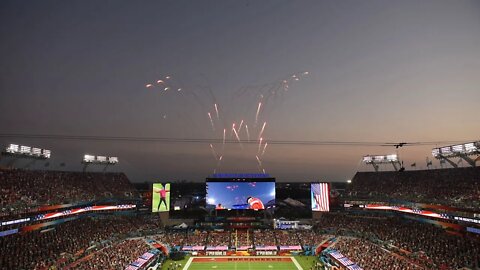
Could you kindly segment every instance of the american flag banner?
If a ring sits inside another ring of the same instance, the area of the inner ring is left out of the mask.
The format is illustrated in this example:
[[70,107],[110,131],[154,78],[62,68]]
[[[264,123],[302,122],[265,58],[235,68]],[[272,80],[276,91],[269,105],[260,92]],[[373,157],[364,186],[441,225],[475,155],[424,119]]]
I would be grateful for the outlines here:
[[346,266],[352,265],[355,263],[349,259],[350,258],[344,257],[339,259],[338,259],[342,264]]
[[311,186],[312,207],[312,211],[316,211],[329,212],[330,208],[329,207],[329,196],[330,190],[329,183],[312,183]]
[[346,267],[350,270],[363,270],[363,268],[362,268],[356,264],[352,265]]
[[412,209],[412,212],[416,214],[421,214],[422,212],[422,210],[418,209],[414,209],[416,208]]

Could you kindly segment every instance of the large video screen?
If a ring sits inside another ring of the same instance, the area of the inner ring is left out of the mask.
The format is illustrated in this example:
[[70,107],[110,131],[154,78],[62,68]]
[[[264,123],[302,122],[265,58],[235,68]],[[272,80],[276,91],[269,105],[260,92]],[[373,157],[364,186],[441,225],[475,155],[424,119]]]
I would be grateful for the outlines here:
[[152,212],[165,212],[170,210],[170,183],[164,183],[166,184],[158,183],[154,183],[153,185],[152,196]]
[[206,186],[207,190],[206,201],[210,207],[214,206],[217,210],[228,209],[232,209],[236,210],[240,209],[249,210],[262,210],[274,206],[275,202],[275,182],[273,178],[269,179],[250,179],[247,181],[228,181],[228,179],[223,179],[207,180]]
[[330,192],[330,187],[329,183],[312,183],[311,186],[311,207],[312,211],[330,212],[330,200],[329,196]]

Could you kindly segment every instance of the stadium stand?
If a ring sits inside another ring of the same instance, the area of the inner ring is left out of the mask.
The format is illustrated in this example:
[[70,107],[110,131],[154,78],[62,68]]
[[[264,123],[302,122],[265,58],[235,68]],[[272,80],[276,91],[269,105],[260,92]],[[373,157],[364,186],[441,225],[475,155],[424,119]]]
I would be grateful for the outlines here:
[[[58,225],[55,227],[30,232],[22,234],[16,234],[0,238],[0,247],[2,247],[2,256],[0,256],[0,269],[46,269],[51,266],[62,267],[85,255],[86,250],[90,247],[97,249],[102,247],[106,244],[125,239],[127,236],[137,236],[142,235],[138,232],[152,227],[154,222],[151,218],[131,217],[110,217],[108,218],[84,218]],[[139,224],[145,224],[140,227]]]
[[287,246],[300,245],[300,241],[295,231],[289,230],[275,230],[276,244],[282,246]]
[[210,246],[229,246],[231,241],[230,240],[230,233],[228,232],[210,232],[208,236],[207,245]]
[[149,249],[149,247],[144,239],[134,239],[130,240],[125,240],[114,244],[95,252],[77,264],[76,264],[68,269],[88,270],[103,269],[122,270],[130,263]]
[[[479,236],[451,234],[437,227],[396,217],[365,217],[347,214],[325,214],[312,231],[255,230],[248,240],[245,232],[236,233],[242,246],[253,242],[256,246],[307,245],[315,246],[333,237],[338,239],[333,246],[365,269],[417,269],[417,265],[425,269],[458,269],[462,267],[473,267],[479,263],[480,241]],[[148,249],[145,240],[125,240],[129,238],[150,234],[155,234],[152,239],[172,246],[203,246],[207,245],[218,246],[231,244],[235,233],[221,232],[193,231],[165,232],[157,227],[157,221],[151,217],[129,217],[113,216],[106,218],[84,218],[39,231],[13,235],[0,238],[2,253],[0,261],[1,269],[46,269],[52,266],[60,268],[69,266],[73,269],[96,269],[100,268],[119,269],[126,265]]]
[[192,231],[194,232],[189,232],[186,239],[184,241],[184,245],[187,246],[205,246],[207,241],[208,232],[206,231]]
[[[432,269],[451,270],[466,267],[474,269],[480,265],[480,239],[478,235],[450,231],[431,225],[403,218],[399,216],[376,213],[361,215],[351,212],[323,214],[312,230],[288,230],[256,229],[234,231],[185,230],[174,230],[164,231],[159,217],[154,215],[139,215],[131,216],[117,215],[97,213],[95,217],[75,216],[76,220],[32,231],[0,237],[2,252],[0,259],[0,269],[48,269],[52,267],[59,269],[123,269],[149,248],[148,241],[142,237],[147,235],[156,241],[181,250],[182,246],[252,246],[260,247],[301,246],[314,252],[321,243],[327,242],[365,269]],[[96,173],[0,170],[0,192],[2,216],[35,211],[42,206],[117,198],[132,199],[138,194],[123,173]],[[480,194],[476,182],[480,172],[476,167],[425,171],[401,172],[357,173],[346,193],[348,198],[384,199],[391,198],[418,202],[437,203],[465,208],[474,208]],[[2,231],[19,226],[16,224],[2,226]],[[27,225],[39,224],[34,222]]]
[[399,172],[392,171],[384,172],[357,172],[350,184],[345,198],[383,201],[387,201],[393,199],[430,204],[439,204],[447,206],[452,206],[467,209],[480,209],[480,187],[478,183],[480,180],[480,167],[471,167],[467,168],[461,168],[407,171]]
[[166,234],[166,243],[172,247],[179,247],[183,246],[186,242],[186,239],[187,235],[185,231],[171,232],[171,231]]
[[90,202],[110,198],[133,198],[139,196],[124,173],[94,173],[51,171],[34,171],[14,169],[10,170],[0,169],[0,216],[7,216],[37,211],[38,207],[51,205],[66,204],[74,204],[82,202]]
[[364,269],[387,270],[405,270],[424,269],[402,257],[392,253],[374,244],[364,240],[352,238],[341,238],[333,247],[351,260],[360,265]]
[[276,241],[275,234],[273,230],[255,230],[254,233],[254,245],[257,246],[276,246]]
[[321,234],[311,230],[300,230],[302,231],[297,231],[297,234],[301,245],[306,246],[311,246],[313,247],[333,237],[333,235],[325,234]]
[[316,229],[320,232],[326,232],[341,235],[354,236],[380,243],[384,246],[404,254],[412,260],[426,267],[433,269],[458,269],[465,266],[472,266],[479,263],[480,255],[480,236],[469,234],[463,235],[453,234],[436,226],[424,223],[406,220],[398,217],[366,217],[344,214],[328,214],[316,225]]

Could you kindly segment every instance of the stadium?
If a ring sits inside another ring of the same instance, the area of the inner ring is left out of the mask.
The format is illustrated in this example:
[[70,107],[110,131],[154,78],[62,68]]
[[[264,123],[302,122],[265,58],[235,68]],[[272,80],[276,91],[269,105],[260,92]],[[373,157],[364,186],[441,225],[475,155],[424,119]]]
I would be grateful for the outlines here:
[[[0,174],[2,186],[1,269],[268,269],[473,269],[478,266],[480,250],[479,166],[407,171],[402,170],[357,172],[350,183],[277,182],[268,174],[214,174],[201,183],[185,182],[133,184],[124,173],[35,170],[10,167],[1,169]],[[9,160],[38,159],[45,162],[53,151],[12,144],[6,147],[2,157]],[[435,155],[438,149],[444,158],[451,160],[466,154],[469,159],[480,156],[480,142],[469,143],[432,149]],[[93,157],[85,155],[83,163],[107,166],[120,161],[118,157]],[[386,156],[364,156],[365,164],[391,162]],[[464,149],[456,152],[452,149]]]
[[0,195],[0,270],[413,270],[480,270],[480,146],[478,116],[480,53],[480,4],[473,1],[252,1],[147,1],[140,3],[124,1],[67,1],[62,3],[50,1],[5,1],[0,4]]

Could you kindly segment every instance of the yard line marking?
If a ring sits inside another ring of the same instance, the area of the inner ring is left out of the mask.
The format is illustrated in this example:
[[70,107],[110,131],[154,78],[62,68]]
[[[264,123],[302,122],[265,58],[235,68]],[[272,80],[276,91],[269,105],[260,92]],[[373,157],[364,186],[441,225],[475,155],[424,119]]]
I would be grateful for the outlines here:
[[191,256],[185,265],[183,269],[183,270],[187,270],[191,264],[193,260],[193,256],[192,258]]
[[303,270],[303,269],[294,257],[290,257],[292,261],[297,268],[299,270]]

